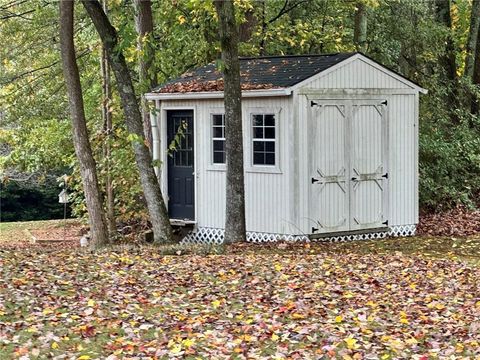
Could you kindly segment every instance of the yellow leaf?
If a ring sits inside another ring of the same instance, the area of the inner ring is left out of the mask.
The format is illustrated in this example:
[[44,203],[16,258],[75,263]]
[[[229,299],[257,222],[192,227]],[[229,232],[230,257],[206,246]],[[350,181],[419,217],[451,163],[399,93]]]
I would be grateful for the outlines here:
[[246,333],[243,337],[243,341],[244,340],[248,342],[254,341],[253,340],[253,339],[251,335],[247,334]]
[[49,308],[47,308],[42,311],[43,315],[48,315],[53,313],[53,311]]
[[27,332],[32,333],[36,332],[38,331],[36,327],[34,326],[30,326],[27,330]]
[[343,321],[343,317],[340,315],[339,315],[335,317],[335,322],[338,323],[342,322]]
[[408,319],[404,318],[401,318],[400,321],[400,323],[405,324],[409,324],[409,323]]
[[279,338],[279,336],[274,333],[271,335],[271,340],[273,341],[277,341]]
[[188,348],[195,344],[195,342],[191,339],[186,339],[182,341],[182,344],[186,347]]
[[404,341],[406,342],[406,343],[410,345],[414,345],[418,344],[418,341],[414,338],[412,337]]
[[297,319],[304,319],[305,317],[305,316],[299,313],[293,313],[292,316],[292,318]]
[[213,302],[212,300],[212,305],[215,309],[219,307],[221,304],[222,303],[218,300],[214,300]]
[[58,343],[57,342],[53,342],[51,345],[51,348],[54,349],[58,349],[59,347]]
[[170,351],[171,353],[176,354],[180,353],[182,349],[180,344],[175,344],[177,345],[174,345],[172,349]]
[[283,269],[281,265],[277,263],[274,267],[276,271],[281,271]]
[[93,307],[95,305],[95,301],[93,299],[89,299],[87,303],[87,304],[89,307]]
[[349,337],[345,339],[344,340],[347,345],[347,348],[350,349],[355,349],[357,347],[356,342],[357,344],[357,340],[353,338]]
[[184,24],[186,21],[186,20],[185,16],[181,15],[179,17],[178,15],[178,20],[180,24]]
[[79,357],[78,356],[77,360],[89,360],[92,358],[88,355],[83,355]]

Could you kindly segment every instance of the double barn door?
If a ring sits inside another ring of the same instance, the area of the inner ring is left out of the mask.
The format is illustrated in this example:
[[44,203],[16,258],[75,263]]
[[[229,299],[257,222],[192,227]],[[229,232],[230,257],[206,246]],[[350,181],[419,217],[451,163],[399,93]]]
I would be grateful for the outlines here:
[[387,167],[388,151],[388,134],[386,114],[387,101],[377,100],[315,100],[310,102],[311,110],[309,139],[311,144],[310,169],[310,206],[311,233],[316,234],[344,231],[355,231],[388,227],[388,171]]

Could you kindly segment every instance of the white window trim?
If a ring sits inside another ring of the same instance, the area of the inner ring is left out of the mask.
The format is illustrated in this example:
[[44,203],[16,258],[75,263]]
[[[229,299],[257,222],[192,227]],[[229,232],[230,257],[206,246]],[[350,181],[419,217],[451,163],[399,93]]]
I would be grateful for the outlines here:
[[[209,144],[208,148],[209,154],[208,160],[207,171],[226,171],[226,163],[220,164],[222,163],[213,163],[213,139],[214,141],[213,132],[213,115],[225,115],[224,107],[215,107],[208,109],[208,137],[207,137]],[[217,139],[219,138],[214,138]]]
[[[244,142],[248,146],[246,153],[248,154],[245,163],[245,171],[253,173],[262,173],[281,174],[281,145],[280,143],[282,122],[281,113],[281,108],[270,108],[257,107],[253,108],[247,108],[245,112],[246,112],[244,119],[246,118],[247,129],[246,134],[248,140]],[[275,139],[263,139],[267,141],[275,141],[275,165],[253,165],[253,146],[254,142],[253,133],[253,115],[266,115],[268,114],[273,114],[275,118]]]

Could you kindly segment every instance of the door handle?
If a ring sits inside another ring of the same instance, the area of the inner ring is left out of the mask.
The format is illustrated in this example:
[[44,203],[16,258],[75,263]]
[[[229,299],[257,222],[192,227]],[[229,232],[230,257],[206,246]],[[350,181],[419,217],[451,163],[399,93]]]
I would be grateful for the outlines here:
[[354,177],[353,178],[352,176],[351,181],[358,181],[358,178]]

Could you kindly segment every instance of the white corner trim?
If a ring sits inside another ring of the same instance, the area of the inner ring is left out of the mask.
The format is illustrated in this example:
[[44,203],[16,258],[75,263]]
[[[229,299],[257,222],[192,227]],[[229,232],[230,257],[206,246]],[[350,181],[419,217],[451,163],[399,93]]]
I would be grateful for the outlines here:
[[[197,99],[222,99],[224,95],[223,91],[212,91],[210,92],[198,92],[176,93],[146,93],[144,97],[148,100],[174,100]],[[277,88],[279,89],[257,90],[252,90],[242,91],[242,97],[246,98],[255,97],[267,97],[288,96],[292,94],[291,88]]]

